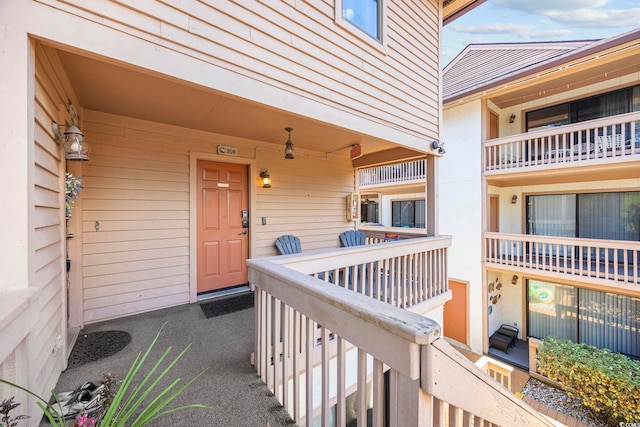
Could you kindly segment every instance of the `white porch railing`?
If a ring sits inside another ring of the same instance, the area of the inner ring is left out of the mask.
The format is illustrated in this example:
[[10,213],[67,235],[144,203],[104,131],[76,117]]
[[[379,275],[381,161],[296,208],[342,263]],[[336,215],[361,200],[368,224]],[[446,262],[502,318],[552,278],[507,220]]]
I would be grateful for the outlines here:
[[575,238],[496,233],[484,233],[486,244],[486,265],[506,266],[589,278],[606,285],[640,291],[640,242]]
[[[441,331],[435,322],[423,316],[329,282],[333,280],[337,284],[359,268],[380,271],[393,278],[391,295],[410,295],[409,288],[422,297],[447,294],[446,275],[441,271],[446,263],[446,252],[450,239],[446,236],[372,245],[306,254],[249,260],[249,280],[255,291],[255,364],[257,372],[299,425],[311,426],[316,417],[322,426],[344,426],[349,421],[351,402],[356,402],[354,411],[358,426],[365,426],[370,416],[373,426],[471,425],[482,426],[552,426],[546,419],[484,373],[440,338]],[[417,258],[423,268],[411,267],[407,260]],[[397,252],[404,254],[393,258],[388,255]]]
[[627,160],[640,155],[640,112],[625,114],[563,126],[542,129],[487,141],[484,144],[484,171],[488,174],[522,171],[531,167],[549,165],[565,166],[569,163],[576,165],[592,163],[606,159]]
[[422,159],[400,163],[378,166],[360,169],[358,173],[359,181],[359,188],[364,188],[393,185],[419,183],[425,183],[426,177],[426,160]]

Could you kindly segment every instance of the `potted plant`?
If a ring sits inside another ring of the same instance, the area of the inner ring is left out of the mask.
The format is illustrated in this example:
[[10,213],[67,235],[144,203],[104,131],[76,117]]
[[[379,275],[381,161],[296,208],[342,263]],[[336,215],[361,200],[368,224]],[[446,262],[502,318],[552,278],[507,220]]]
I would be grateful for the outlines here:
[[66,217],[71,219],[72,215],[72,211],[75,201],[79,196],[79,194],[82,189],[82,177],[77,177],[72,174],[67,172],[65,175],[65,201]]

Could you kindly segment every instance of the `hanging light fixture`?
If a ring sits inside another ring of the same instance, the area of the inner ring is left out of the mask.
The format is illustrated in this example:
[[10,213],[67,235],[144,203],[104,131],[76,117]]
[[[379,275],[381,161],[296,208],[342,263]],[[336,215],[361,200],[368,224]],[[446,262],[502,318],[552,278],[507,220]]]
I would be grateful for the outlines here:
[[291,135],[290,135],[293,130],[293,128],[288,127],[284,129],[289,133],[288,139],[285,145],[285,159],[294,159],[295,153],[295,151],[293,147],[293,143],[291,140]]
[[[88,161],[90,148],[88,144],[84,140],[84,135],[74,123],[68,127],[64,133],[64,141],[62,145],[65,152],[65,157],[67,160]],[[61,137],[59,130],[60,125],[54,122],[53,121],[52,128],[55,137],[58,141]]]

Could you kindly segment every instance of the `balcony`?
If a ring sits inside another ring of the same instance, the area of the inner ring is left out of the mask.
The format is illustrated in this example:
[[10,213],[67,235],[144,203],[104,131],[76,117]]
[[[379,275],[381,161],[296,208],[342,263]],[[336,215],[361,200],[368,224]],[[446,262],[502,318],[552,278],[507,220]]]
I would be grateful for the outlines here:
[[374,188],[404,185],[416,185],[420,184],[424,186],[426,178],[426,160],[420,159],[394,164],[384,165],[361,169],[358,171],[359,187],[361,190]]
[[542,278],[577,282],[588,286],[629,291],[640,294],[640,242],[526,235],[484,232],[486,249],[485,264],[487,268],[525,273],[530,276]]
[[348,425],[350,409],[355,401],[357,425],[384,425],[418,426],[423,425],[493,425],[548,426],[552,424],[456,351],[442,339],[438,324],[420,314],[439,308],[449,297],[446,269],[446,253],[450,237],[436,236],[373,244],[358,247],[286,256],[249,260],[249,277],[256,294],[254,362],[259,375],[298,425]]
[[483,166],[484,174],[491,183],[501,185],[515,185],[519,183],[529,183],[531,177],[535,175],[537,182],[551,182],[555,180],[565,180],[572,175],[581,179],[591,180],[598,175],[606,175],[610,178],[637,177],[637,168],[640,161],[640,111],[567,125],[536,130],[529,132],[486,141],[483,146]]

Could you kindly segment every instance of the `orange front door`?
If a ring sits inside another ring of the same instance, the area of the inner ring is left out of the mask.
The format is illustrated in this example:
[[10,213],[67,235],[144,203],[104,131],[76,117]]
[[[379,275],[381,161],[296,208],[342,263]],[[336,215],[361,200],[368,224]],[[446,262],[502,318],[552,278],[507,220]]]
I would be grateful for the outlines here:
[[225,288],[247,283],[247,271],[246,260],[248,256],[248,230],[247,166],[204,161],[198,161],[197,166],[197,293]]
[[463,344],[468,345],[467,338],[468,333],[467,328],[468,321],[467,312],[468,308],[467,299],[467,283],[449,279],[449,288],[452,292],[452,299],[446,302],[444,306],[443,330],[446,337],[453,339]]

